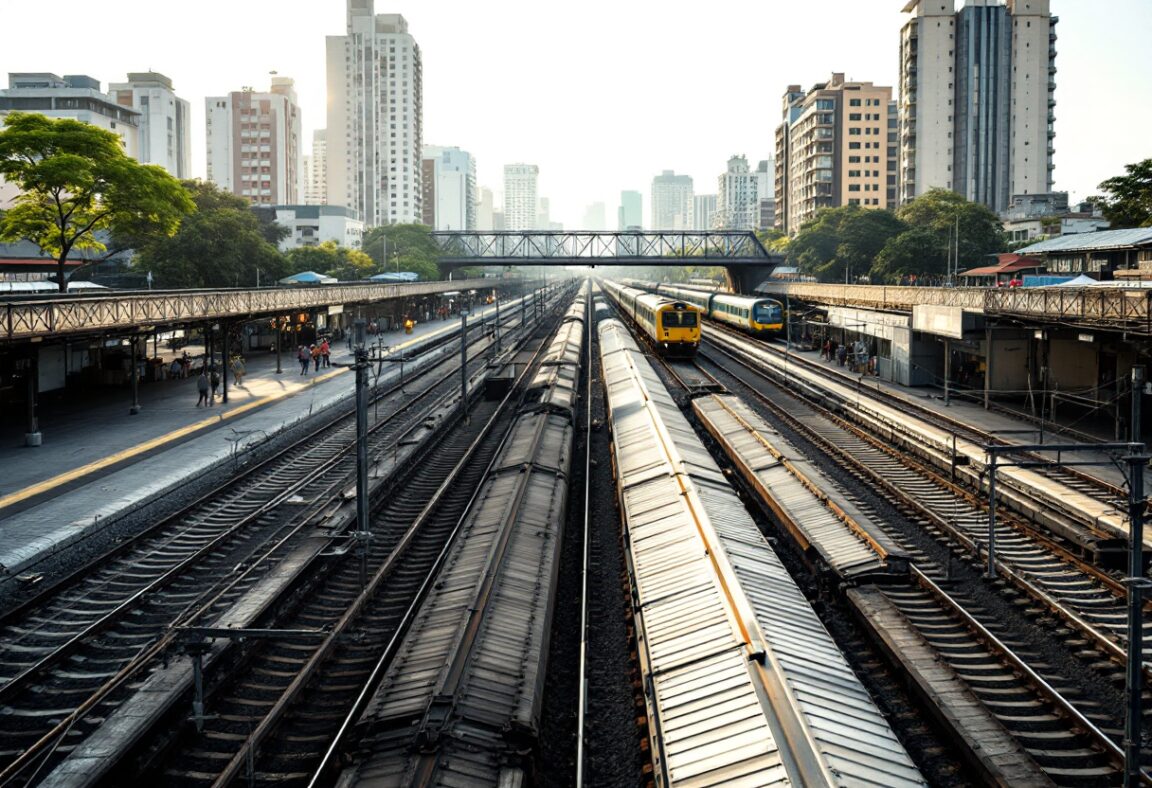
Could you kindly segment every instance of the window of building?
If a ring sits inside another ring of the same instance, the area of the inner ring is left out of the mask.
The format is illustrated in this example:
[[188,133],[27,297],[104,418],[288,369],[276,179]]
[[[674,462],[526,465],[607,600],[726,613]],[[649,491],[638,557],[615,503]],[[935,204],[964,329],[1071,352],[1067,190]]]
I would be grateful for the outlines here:
[[852,192],[856,192],[860,191],[860,184],[848,184],[848,191]]
[[861,120],[861,113],[849,113],[849,121],[857,121]]
[[850,149],[855,150],[860,149],[861,145],[859,142],[850,142],[848,146],[849,148]]
[[861,99],[857,98],[853,98],[849,100],[849,105],[852,106],[857,107],[861,106]]

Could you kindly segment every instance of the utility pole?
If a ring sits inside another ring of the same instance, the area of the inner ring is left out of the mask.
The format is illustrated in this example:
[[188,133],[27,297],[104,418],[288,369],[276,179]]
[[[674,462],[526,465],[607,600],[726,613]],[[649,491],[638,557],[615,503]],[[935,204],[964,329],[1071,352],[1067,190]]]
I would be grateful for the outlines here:
[[282,334],[283,328],[281,316],[274,317],[275,335],[276,359],[276,374],[282,374]]
[[371,536],[369,517],[368,494],[367,406],[368,353],[365,343],[365,331],[366,321],[362,318],[356,320],[354,326],[355,345],[354,354],[357,450],[357,530],[355,534],[360,562],[360,577],[362,589],[367,583],[367,547]]
[[137,415],[141,410],[138,394],[139,386],[137,336],[131,337],[131,372],[132,404],[130,408],[130,415]]

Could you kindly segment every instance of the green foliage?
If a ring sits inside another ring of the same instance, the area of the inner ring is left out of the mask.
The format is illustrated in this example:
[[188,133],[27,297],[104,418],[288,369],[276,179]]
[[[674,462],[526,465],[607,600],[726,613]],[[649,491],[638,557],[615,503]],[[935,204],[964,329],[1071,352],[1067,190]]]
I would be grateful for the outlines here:
[[183,185],[198,210],[184,219],[175,235],[137,247],[140,254],[136,266],[152,272],[159,286],[175,288],[224,287],[250,287],[259,282],[268,284],[291,273],[284,257],[266,238],[266,230],[246,200],[219,189],[214,184],[186,180]]
[[11,241],[27,239],[57,259],[60,290],[66,290],[65,262],[72,249],[105,250],[94,234],[99,231],[142,238],[162,238],[175,232],[182,216],[195,209],[179,182],[158,166],[139,164],[125,154],[117,134],[70,118],[54,120],[38,114],[10,113],[0,134],[0,175],[23,191],[0,220],[0,240]]
[[927,247],[920,271],[908,271],[908,273],[947,273],[950,250],[957,244],[954,233],[959,232],[958,253],[954,263],[959,271],[989,263],[989,256],[1003,251],[1006,245],[1001,222],[994,212],[982,204],[969,201],[960,195],[947,189],[935,188],[897,209],[897,215],[910,226],[931,231],[937,238],[936,254],[929,256]]
[[847,278],[852,280],[869,272],[874,258],[889,240],[904,231],[907,226],[888,210],[867,209],[854,205],[841,207],[822,210],[798,232],[788,245],[789,259],[797,265],[803,273],[815,276],[822,282],[843,282]]
[[1113,177],[1100,183],[1098,187],[1108,194],[1091,197],[1089,201],[1099,206],[1114,229],[1152,227],[1152,157],[1135,164],[1125,165],[1126,175]]
[[365,279],[375,273],[377,268],[376,263],[365,253],[356,249],[349,249],[338,245],[333,241],[328,241],[314,247],[303,247],[290,250],[285,255],[290,273],[310,271],[335,277],[343,281],[352,281]]
[[421,280],[435,281],[441,278],[436,262],[440,255],[438,247],[431,237],[431,229],[421,224],[394,224],[370,228],[365,234],[361,243],[361,249],[373,260],[378,271],[406,271],[419,273]]
[[899,281],[902,276],[913,274],[918,276],[933,275],[938,276],[946,273],[945,263],[946,259],[940,252],[940,239],[936,232],[924,227],[913,226],[901,234],[890,239],[877,255],[871,269],[871,275],[884,281]]

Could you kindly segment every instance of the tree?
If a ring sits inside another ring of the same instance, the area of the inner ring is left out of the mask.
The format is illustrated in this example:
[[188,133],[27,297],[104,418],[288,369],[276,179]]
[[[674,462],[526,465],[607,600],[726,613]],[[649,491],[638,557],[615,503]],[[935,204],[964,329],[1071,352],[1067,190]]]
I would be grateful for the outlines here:
[[1111,177],[1099,184],[1099,188],[1108,194],[1090,197],[1089,201],[1101,208],[1104,215],[1115,229],[1146,227],[1152,227],[1152,157],[1135,164],[1125,165],[1128,175]]
[[797,233],[788,246],[789,258],[805,273],[814,275],[821,281],[830,282],[843,281],[869,273],[874,258],[889,240],[907,228],[892,212],[880,209],[868,209],[855,205],[843,207],[823,209]]
[[437,263],[441,251],[431,237],[431,229],[421,224],[394,224],[370,228],[365,234],[361,243],[361,249],[376,262],[377,267],[381,272],[394,271],[406,271],[418,273],[422,280],[433,281],[441,279]]
[[326,241],[318,246],[312,247],[302,247],[290,250],[286,254],[288,266],[293,272],[311,271],[332,276],[344,281],[365,279],[375,272],[376,264],[368,255],[358,249],[350,249],[340,246],[333,241]]
[[925,227],[913,227],[890,239],[877,255],[871,269],[871,274],[883,281],[898,281],[907,274],[937,276],[944,275],[946,258],[940,254],[940,240],[937,234]]
[[139,237],[170,237],[183,217],[195,208],[178,181],[157,165],[141,165],[127,156],[117,134],[73,119],[50,119],[42,115],[16,112],[6,116],[4,130],[0,132],[0,176],[19,187],[21,193],[0,220],[0,241],[29,240],[57,259],[59,290],[67,291],[66,260],[73,249],[105,250],[95,233],[102,231]]
[[245,199],[220,190],[213,184],[197,181],[184,181],[185,192],[199,210],[184,218],[174,236],[155,240],[138,248],[140,255],[136,264],[152,272],[158,283],[163,287],[198,288],[251,286],[259,282],[272,282],[290,273],[284,256],[265,237],[265,229]]
[[904,244],[905,249],[917,246],[922,254],[922,264],[919,270],[907,270],[903,272],[931,274],[948,273],[950,255],[954,258],[957,271],[982,263],[988,256],[1005,250],[1005,242],[1001,222],[994,212],[982,204],[969,201],[951,190],[934,188],[899,208],[896,215],[909,226],[929,231],[936,237],[937,242],[934,253],[920,238],[914,243]]

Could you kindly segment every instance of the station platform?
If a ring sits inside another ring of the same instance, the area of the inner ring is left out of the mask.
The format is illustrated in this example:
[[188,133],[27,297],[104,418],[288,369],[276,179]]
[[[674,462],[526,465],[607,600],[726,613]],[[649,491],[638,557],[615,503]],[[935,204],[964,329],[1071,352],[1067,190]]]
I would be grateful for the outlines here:
[[[1006,443],[1021,445],[1082,444],[1086,451],[1061,451],[1058,456],[1062,461],[1094,464],[1077,466],[1079,470],[1117,486],[1125,485],[1125,473],[1102,452],[1087,450],[1091,445],[1055,431],[1053,421],[1039,422],[1023,415],[1018,417],[998,409],[984,409],[982,400],[953,391],[946,402],[944,389],[933,386],[909,387],[871,375],[851,372],[848,367],[839,367],[836,361],[821,360],[819,350],[798,350],[794,347],[789,354],[824,366],[840,374],[845,383],[858,386],[863,391],[881,391],[938,414],[942,417],[959,421],[995,436]],[[1079,422],[1075,427],[1078,433],[1089,435],[1103,442],[1116,442],[1114,436]],[[1036,453],[1057,461],[1057,451],[1037,451]]]
[[[196,377],[139,384],[140,412],[130,415],[132,396],[129,388],[98,389],[88,400],[41,408],[40,423],[43,444],[26,448],[22,423],[6,424],[0,432],[0,466],[6,469],[0,484],[0,577],[17,575],[105,524],[120,519],[224,463],[236,462],[247,450],[354,396],[350,347],[346,340],[331,343],[330,366],[301,375],[295,348],[285,348],[277,374],[275,352],[246,355],[243,382],[236,387],[230,372],[227,404],[219,396],[210,407],[197,407],[198,390]],[[369,344],[394,354],[417,351],[421,346],[460,329],[459,317],[416,324],[411,335],[401,331],[370,335]],[[494,306],[475,309],[468,325],[494,314]],[[190,357],[204,349],[193,347],[165,353],[167,362],[187,351]],[[397,364],[384,364],[382,380],[401,374]]]

